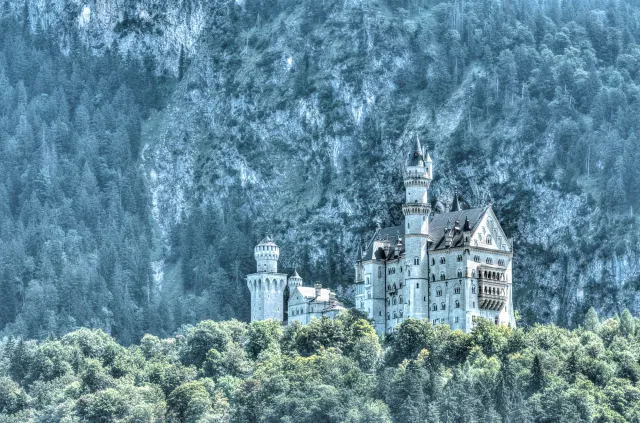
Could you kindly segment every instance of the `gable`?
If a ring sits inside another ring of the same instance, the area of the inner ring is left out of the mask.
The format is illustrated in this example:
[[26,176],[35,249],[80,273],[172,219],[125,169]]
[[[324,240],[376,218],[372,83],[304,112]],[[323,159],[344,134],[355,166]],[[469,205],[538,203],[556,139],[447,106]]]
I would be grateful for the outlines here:
[[473,229],[471,240],[471,246],[500,251],[511,252],[511,245],[502,228],[493,210],[489,207]]

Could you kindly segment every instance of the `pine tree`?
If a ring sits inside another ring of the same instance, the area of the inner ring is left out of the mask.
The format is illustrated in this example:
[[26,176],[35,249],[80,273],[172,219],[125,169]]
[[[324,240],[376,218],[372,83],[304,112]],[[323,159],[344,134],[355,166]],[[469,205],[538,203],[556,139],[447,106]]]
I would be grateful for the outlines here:
[[593,307],[590,307],[585,316],[584,321],[584,329],[593,332],[597,332],[600,326],[600,322],[597,313]]

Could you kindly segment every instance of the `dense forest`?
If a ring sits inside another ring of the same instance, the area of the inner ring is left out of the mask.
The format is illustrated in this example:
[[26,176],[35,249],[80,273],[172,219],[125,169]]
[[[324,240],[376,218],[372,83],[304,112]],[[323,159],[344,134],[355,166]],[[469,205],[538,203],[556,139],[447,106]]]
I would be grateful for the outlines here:
[[482,320],[469,335],[409,318],[382,345],[369,322],[356,314],[345,312],[336,319],[320,318],[307,326],[293,325],[283,329],[279,322],[204,321],[166,340],[146,334],[138,344],[125,348],[100,330],[81,329],[61,337],[38,342],[9,339],[0,343],[0,422],[141,422],[247,422],[451,423],[476,422],[575,422],[621,423],[640,421],[640,356],[640,321],[625,310],[621,315],[601,322],[593,309],[587,315],[584,326],[571,331],[548,324],[513,330]]
[[1,334],[40,339],[60,336],[82,327],[102,330],[127,346],[149,333],[166,339],[182,326],[204,320],[248,319],[249,298],[243,277],[253,270],[252,245],[269,232],[281,246],[283,271],[298,269],[306,282],[339,288],[348,304],[352,255],[378,225],[399,224],[403,194],[401,171],[410,141],[419,136],[432,152],[436,175],[429,194],[436,212],[447,208],[456,185],[468,207],[492,203],[508,234],[515,237],[514,298],[524,326],[544,321],[575,328],[591,305],[603,316],[640,311],[640,253],[636,218],[640,199],[640,148],[640,5],[635,1],[496,1],[382,0],[368,1],[216,0],[81,3],[29,0],[0,5],[0,297]]

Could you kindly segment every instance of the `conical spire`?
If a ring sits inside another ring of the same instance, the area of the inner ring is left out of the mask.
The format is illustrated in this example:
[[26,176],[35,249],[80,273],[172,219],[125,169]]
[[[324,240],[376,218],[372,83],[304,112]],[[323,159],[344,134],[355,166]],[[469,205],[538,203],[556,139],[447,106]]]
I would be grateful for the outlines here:
[[466,232],[470,232],[471,230],[470,223],[468,217],[465,217],[465,223],[464,221],[463,231]]
[[423,151],[418,137],[416,134],[415,144],[414,145],[414,149],[413,153],[414,157],[421,156],[423,155]]
[[423,152],[418,136],[416,135],[414,146],[410,154],[409,161],[409,166],[424,166],[424,159]]
[[452,212],[456,212],[461,210],[458,198],[457,188],[454,188],[454,197],[451,209]]

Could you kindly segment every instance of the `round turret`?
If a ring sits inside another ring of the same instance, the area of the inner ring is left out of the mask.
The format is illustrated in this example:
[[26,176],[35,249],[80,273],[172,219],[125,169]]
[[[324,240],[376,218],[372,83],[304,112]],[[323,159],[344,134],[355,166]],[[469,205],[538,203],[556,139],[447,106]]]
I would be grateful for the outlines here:
[[294,275],[288,278],[288,286],[291,288],[302,286],[303,282],[303,280],[299,275],[297,271],[298,270],[294,270]]
[[277,273],[277,264],[279,257],[279,248],[268,235],[254,248],[254,256],[257,263],[257,271],[260,272]]

